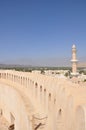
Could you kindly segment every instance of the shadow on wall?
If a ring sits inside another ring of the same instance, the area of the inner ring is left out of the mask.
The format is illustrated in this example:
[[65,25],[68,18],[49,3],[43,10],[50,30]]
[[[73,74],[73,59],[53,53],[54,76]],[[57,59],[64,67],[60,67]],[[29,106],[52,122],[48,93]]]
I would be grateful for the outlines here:
[[83,106],[78,106],[76,110],[76,123],[75,121],[76,125],[76,130],[85,130],[85,114],[86,108],[85,110]]

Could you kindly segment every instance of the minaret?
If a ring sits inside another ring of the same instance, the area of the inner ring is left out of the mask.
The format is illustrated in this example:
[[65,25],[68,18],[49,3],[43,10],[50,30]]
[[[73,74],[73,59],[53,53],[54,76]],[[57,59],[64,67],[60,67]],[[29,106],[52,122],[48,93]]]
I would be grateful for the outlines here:
[[76,57],[76,51],[77,53],[76,46],[74,44],[72,47],[72,61],[71,59],[72,65],[72,71],[71,75],[73,76],[77,76],[78,75],[77,70],[77,65],[78,61]]

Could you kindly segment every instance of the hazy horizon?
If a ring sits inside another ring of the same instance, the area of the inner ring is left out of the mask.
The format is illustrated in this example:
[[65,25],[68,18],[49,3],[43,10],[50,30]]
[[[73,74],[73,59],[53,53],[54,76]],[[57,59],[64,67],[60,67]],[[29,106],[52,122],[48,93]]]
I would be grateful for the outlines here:
[[[31,58],[26,59],[24,58],[12,60],[2,61],[1,60],[0,64],[4,64],[17,65],[22,65],[37,66],[46,66],[57,67],[61,66],[62,67],[66,66],[64,67],[70,67],[71,65],[71,60],[70,62],[71,58],[67,58],[69,57],[65,58],[50,58],[46,59],[48,58],[42,59],[44,58],[40,59],[29,59]],[[79,60],[78,64],[86,63],[86,58],[85,57],[81,57],[77,59]]]

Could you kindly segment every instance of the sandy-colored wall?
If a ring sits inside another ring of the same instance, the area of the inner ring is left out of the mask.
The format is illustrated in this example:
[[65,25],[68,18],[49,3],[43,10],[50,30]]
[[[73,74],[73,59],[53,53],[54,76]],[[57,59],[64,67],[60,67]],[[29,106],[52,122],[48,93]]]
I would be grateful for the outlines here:
[[[82,106],[84,104],[86,104],[86,88],[84,84],[76,83],[69,80],[64,79],[60,79],[49,76],[38,74],[29,73],[5,70],[1,70],[3,71],[0,71],[0,82],[7,84],[17,91],[20,96],[21,94],[21,102],[20,101],[18,97],[17,96],[15,100],[18,98],[19,101],[19,106],[21,103],[21,107],[17,107],[18,102],[14,101],[14,102],[17,109],[14,107],[13,106],[12,111],[14,110],[16,115],[20,116],[22,121],[24,120],[24,124],[26,124],[26,126],[21,126],[22,128],[22,130],[26,130],[28,126],[30,126],[29,130],[33,129],[31,127],[31,126],[34,127],[34,123],[33,116],[35,116],[40,119],[40,120],[44,125],[42,129],[43,130],[76,130],[79,126],[80,123],[84,121],[81,120],[77,121],[77,124],[76,121],[77,117],[77,113],[79,113],[78,109],[77,109],[80,105],[82,108],[82,117],[85,117],[83,120],[85,121],[86,120],[86,114],[85,116],[86,110]],[[10,110],[10,105],[11,105],[8,100],[7,103],[8,101],[7,107],[8,105],[8,110]],[[83,127],[84,129],[82,130],[86,130],[85,125],[85,123],[83,123],[82,129]],[[36,126],[39,122],[39,121],[37,118],[36,122]],[[26,112],[26,115],[24,119],[22,120],[23,117]],[[18,122],[17,127],[20,127],[19,124],[21,122]],[[18,113],[19,109],[21,109],[20,113]],[[11,96],[15,97],[13,93]],[[26,122],[30,121],[29,124]],[[3,91],[2,93],[4,94],[5,92]],[[43,118],[48,117],[45,119]],[[15,129],[17,130],[21,129],[19,128],[20,129]],[[22,104],[22,102],[25,104]],[[8,118],[9,120],[9,115]],[[84,112],[84,116],[83,115]],[[28,120],[27,118],[28,116]]]
[[15,126],[15,130],[25,130],[23,129],[28,130],[29,128],[29,123],[26,112],[24,104],[22,101],[20,96],[17,92],[16,90],[11,87],[7,85],[0,84],[0,109],[2,109],[3,115],[7,120],[9,123],[10,125],[11,123],[11,114],[14,116],[15,120],[14,122]]

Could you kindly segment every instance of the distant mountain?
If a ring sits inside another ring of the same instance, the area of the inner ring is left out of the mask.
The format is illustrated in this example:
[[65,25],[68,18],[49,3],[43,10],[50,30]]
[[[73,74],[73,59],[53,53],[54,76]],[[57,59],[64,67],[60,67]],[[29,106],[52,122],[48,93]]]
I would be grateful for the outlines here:
[[78,62],[78,67],[86,67],[86,62],[80,62],[79,64]]
[[54,67],[63,66],[70,66],[71,65],[70,58],[66,57],[67,58],[61,57],[49,57],[51,58],[47,57],[45,58],[41,57],[43,58],[31,58],[33,59],[29,58],[25,58],[15,59],[3,61],[0,63],[3,63],[4,66],[4,64],[9,66],[9,65],[13,66],[11,65],[25,66],[52,66],[50,67],[56,66]]
[[15,68],[20,67],[18,68],[23,68],[26,67],[24,68],[29,67],[33,67],[30,65],[26,65],[14,64],[0,64],[0,68]]

